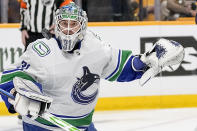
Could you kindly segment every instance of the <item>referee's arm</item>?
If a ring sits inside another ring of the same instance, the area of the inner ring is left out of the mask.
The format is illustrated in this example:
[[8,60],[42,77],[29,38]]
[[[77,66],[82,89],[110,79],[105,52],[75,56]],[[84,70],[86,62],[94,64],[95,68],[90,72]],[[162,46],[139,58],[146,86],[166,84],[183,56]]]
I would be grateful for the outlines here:
[[22,31],[23,30],[27,30],[27,20],[26,11],[27,7],[25,2],[22,0],[20,0],[20,14],[21,18],[20,25],[21,25],[20,30]]

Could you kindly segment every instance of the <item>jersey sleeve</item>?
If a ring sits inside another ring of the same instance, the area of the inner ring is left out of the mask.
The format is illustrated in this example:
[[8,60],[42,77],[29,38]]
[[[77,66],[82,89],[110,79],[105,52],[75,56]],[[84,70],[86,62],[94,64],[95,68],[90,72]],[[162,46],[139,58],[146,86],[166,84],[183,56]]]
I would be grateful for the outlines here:
[[[105,79],[109,81],[127,82],[132,81],[136,79],[142,78],[141,77],[144,71],[136,71],[132,68],[131,63],[134,56],[132,53],[132,51],[128,50],[115,49],[110,47],[105,48],[105,50],[108,60],[108,61],[105,67],[104,68],[102,76]],[[141,64],[140,62],[139,64]]]
[[[30,48],[33,48],[29,45],[26,51],[19,59],[16,63],[12,64],[2,72],[0,74],[0,88],[8,92],[10,92],[14,87],[13,82],[13,78],[16,77],[20,77],[24,79],[32,81],[36,84],[41,82],[41,78],[44,78],[45,74],[39,59],[37,54]],[[2,98],[5,103],[7,108],[10,113],[15,113],[15,112],[12,105],[8,102],[8,98],[6,96],[2,95],[1,96]],[[38,84],[40,88],[40,90],[42,90],[42,86],[39,84]]]

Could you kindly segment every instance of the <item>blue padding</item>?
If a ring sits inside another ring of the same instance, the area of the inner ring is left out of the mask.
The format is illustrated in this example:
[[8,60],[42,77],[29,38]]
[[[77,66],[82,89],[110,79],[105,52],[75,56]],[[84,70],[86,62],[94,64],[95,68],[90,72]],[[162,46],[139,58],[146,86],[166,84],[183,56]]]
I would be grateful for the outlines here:
[[[9,82],[1,84],[0,83],[0,88],[8,92],[9,92],[14,88],[13,81],[9,81]],[[13,106],[8,102],[8,97],[7,96],[1,95],[1,97],[5,103],[7,108],[10,113],[16,113],[14,109],[13,110]]]
[[137,70],[143,70],[144,68],[145,66],[146,68],[146,64],[145,64],[141,61],[139,57],[135,57],[133,60],[133,65],[136,71]]
[[[2,84],[0,84],[0,88],[7,92],[10,92],[14,87],[13,81],[10,81]],[[10,113],[16,113],[13,107],[13,105],[8,102],[8,97],[4,95],[1,94],[1,97],[5,103],[5,104],[7,108]],[[42,92],[40,93],[44,93],[42,91],[42,85],[39,83],[34,82],[40,90]]]
[[[119,82],[127,82],[137,79],[142,78],[140,77],[144,74],[143,73],[142,71],[136,72],[132,69],[131,64],[131,62],[134,57],[135,56],[131,56],[125,65],[120,75],[117,80]],[[142,67],[141,63],[140,62],[138,63],[140,68]],[[137,66],[137,63],[136,64]]]
[[30,124],[23,122],[23,131],[53,131],[51,130],[50,130],[43,128]]
[[97,131],[97,130],[92,122],[90,125],[85,131]]

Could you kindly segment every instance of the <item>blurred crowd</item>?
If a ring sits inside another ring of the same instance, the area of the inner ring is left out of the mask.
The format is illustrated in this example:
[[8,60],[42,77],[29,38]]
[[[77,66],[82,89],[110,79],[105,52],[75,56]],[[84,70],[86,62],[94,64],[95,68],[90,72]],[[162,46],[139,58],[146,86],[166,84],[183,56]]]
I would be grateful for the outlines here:
[[161,20],[176,20],[180,17],[192,17],[196,16],[196,0],[161,0]]
[[[87,12],[88,16],[90,22],[111,21],[128,21],[155,20],[155,13],[153,12],[160,10],[160,20],[164,21],[169,20],[176,20],[180,18],[185,18],[194,17],[196,14],[196,0],[159,0],[160,2],[160,6],[155,6],[154,4],[155,0],[78,0],[81,4],[82,8]],[[19,0],[8,0],[8,22],[11,23],[19,23],[20,21],[20,5]]]

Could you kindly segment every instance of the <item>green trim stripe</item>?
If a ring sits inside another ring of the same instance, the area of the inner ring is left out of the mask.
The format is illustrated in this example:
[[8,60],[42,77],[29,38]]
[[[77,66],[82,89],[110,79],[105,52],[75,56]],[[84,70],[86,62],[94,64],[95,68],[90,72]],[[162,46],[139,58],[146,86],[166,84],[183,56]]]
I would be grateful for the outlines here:
[[110,81],[114,81],[118,78],[122,71],[124,66],[127,62],[130,57],[130,54],[131,56],[132,52],[128,50],[122,50],[121,53],[121,60],[118,71],[108,80]]
[[21,71],[16,71],[18,72],[14,72],[9,74],[2,74],[1,81],[1,83],[3,83],[13,80],[14,77],[19,77],[27,80],[34,81],[35,81],[32,77]]
[[[94,111],[92,111],[89,115],[83,118],[75,119],[61,119],[63,120],[74,126],[87,126],[91,124],[92,120],[92,118]],[[35,120],[38,122],[42,124],[50,126],[54,126],[55,125],[50,122],[40,117],[39,117]]]

